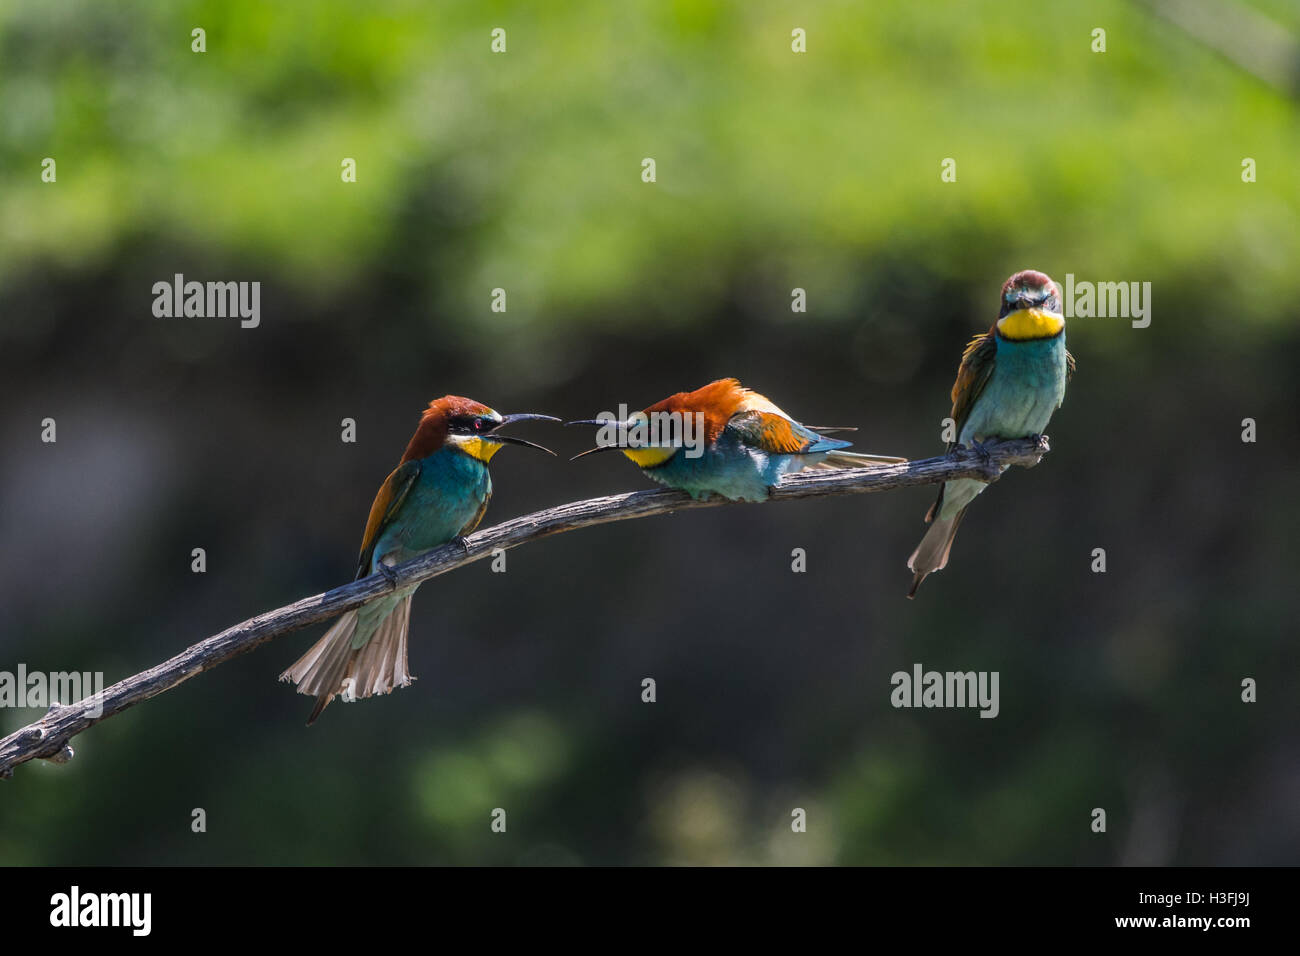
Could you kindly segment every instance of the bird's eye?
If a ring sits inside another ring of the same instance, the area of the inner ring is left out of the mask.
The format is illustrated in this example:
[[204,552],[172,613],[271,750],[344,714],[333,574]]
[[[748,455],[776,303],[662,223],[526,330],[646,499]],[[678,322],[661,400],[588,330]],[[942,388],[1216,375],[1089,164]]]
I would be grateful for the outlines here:
[[482,433],[486,428],[486,423],[484,419],[479,418],[474,420],[473,427],[474,431]]

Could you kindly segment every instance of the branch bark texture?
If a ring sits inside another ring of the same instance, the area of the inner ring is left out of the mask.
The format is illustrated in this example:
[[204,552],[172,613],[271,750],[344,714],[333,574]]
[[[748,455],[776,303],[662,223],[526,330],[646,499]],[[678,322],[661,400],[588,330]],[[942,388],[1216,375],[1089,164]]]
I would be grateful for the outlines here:
[[[65,762],[72,757],[71,739],[99,722],[173,688],[195,676],[288,633],[331,618],[392,589],[418,583],[492,555],[498,549],[509,549],[560,533],[611,522],[731,504],[723,499],[694,500],[682,492],[663,489],[625,493],[569,503],[521,516],[469,535],[464,548],[450,543],[394,568],[394,584],[380,573],[255,616],[193,645],[165,662],[117,682],[99,694],[71,704],[56,704],[41,718],[0,740],[0,778],[10,777],[15,766],[36,758]],[[1045,439],[991,442],[979,450],[958,449],[950,455],[867,469],[813,470],[786,476],[771,495],[771,502],[880,492],[966,477],[993,482],[1012,464],[1031,468],[1050,449]]]

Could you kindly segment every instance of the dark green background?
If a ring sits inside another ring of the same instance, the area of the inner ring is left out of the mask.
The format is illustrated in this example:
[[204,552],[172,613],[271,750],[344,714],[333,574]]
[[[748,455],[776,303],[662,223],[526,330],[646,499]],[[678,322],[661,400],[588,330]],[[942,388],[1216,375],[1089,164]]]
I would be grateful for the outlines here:
[[[463,393],[501,409],[583,418],[735,374],[807,422],[860,425],[859,447],[918,458],[936,453],[961,347],[996,315],[998,284],[1020,267],[1091,281],[1152,281],[1152,325],[1077,318],[1067,332],[1079,365],[1042,466],[1008,474],[968,514],[950,566],[908,603],[905,565],[934,491],[719,509],[585,530],[511,552],[506,575],[480,562],[421,588],[412,615],[413,688],[355,706],[334,706],[308,731],[308,702],[274,680],[321,630],[293,634],[84,733],[70,765],[26,764],[0,786],[0,863],[1295,863],[1300,842],[1295,466],[1300,234],[1296,101],[1136,4],[941,3],[935,4],[214,2],[9,4],[0,13],[0,669],[97,670],[117,681],[236,621],[348,580],[369,504],[431,397]],[[555,460],[511,448],[497,458],[491,522],[549,505],[647,484],[616,455],[566,463],[591,436],[539,425],[526,432],[564,454]],[[891,709],[889,674],[919,661],[927,668],[1000,671],[1002,715]],[[152,317],[152,284],[180,272],[195,280],[261,280],[263,323]],[[1277,0],[1230,9],[1268,15],[1294,44],[1297,8]],[[6,734],[40,714],[0,711]],[[491,808],[508,809],[508,834],[489,832]],[[791,807],[808,810],[808,833],[790,833]],[[191,548],[207,548],[208,573],[190,573]],[[338,440],[344,416],[360,423],[356,445]],[[507,54],[489,52],[490,29],[507,29]],[[1108,833],[1090,832],[1092,807],[1108,809]],[[808,313],[790,313],[791,288],[807,289]],[[1246,676],[1259,680],[1259,704],[1239,701]],[[790,573],[792,548],[808,550],[808,573]],[[340,182],[341,158],[357,159],[358,183]],[[644,676],[658,680],[658,703],[640,703]],[[44,156],[58,160],[58,183],[39,181]],[[58,420],[58,443],[39,442],[44,417]],[[807,30],[808,53],[790,52],[791,28]],[[508,290],[508,312],[489,311],[492,288]],[[190,832],[192,808],[206,808],[208,833]],[[207,29],[207,53],[189,51],[194,26]],[[1241,182],[1242,157],[1258,161],[1258,182]],[[939,181],[944,157],[957,159],[957,183]],[[1108,573],[1090,573],[1095,547],[1107,549]],[[656,158],[658,182],[641,182],[642,158]],[[1244,417],[1258,420],[1258,442],[1240,441]],[[1105,54],[1090,51],[1093,27],[1108,30]]]

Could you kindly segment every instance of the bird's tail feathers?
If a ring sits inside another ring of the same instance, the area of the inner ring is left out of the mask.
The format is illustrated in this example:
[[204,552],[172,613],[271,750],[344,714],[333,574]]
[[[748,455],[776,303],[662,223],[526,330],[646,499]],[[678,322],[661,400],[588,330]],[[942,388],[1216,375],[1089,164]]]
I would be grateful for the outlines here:
[[310,726],[336,695],[343,694],[347,700],[364,698],[409,685],[414,678],[409,673],[407,655],[411,594],[400,598],[390,612],[378,624],[369,638],[358,649],[352,646],[357,631],[360,611],[370,610],[366,607],[346,612],[300,659],[280,675],[280,680],[296,683],[298,692],[316,696],[316,704],[308,721]]
[[937,503],[926,516],[931,525],[921,542],[908,560],[908,568],[914,572],[913,582],[907,595],[909,599],[914,597],[922,581],[932,572],[943,569],[948,561],[954,538],[966,510],[965,507],[948,519],[938,516],[939,509]]
[[906,463],[906,458],[836,450],[828,453],[814,468],[828,469],[849,468],[867,468],[879,465]]

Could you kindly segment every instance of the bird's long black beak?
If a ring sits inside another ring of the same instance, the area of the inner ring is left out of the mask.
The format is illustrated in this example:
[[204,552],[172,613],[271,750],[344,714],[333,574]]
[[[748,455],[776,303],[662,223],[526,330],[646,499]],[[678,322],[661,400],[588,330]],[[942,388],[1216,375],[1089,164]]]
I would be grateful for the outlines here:
[[562,420],[552,416],[534,413],[517,413],[502,416],[501,422],[492,429],[488,434],[493,441],[533,448],[554,456],[555,452],[544,446],[515,437],[500,434],[500,429],[509,424],[516,422],[530,420],[541,420],[557,422]]
[[502,420],[497,428],[519,421],[532,420],[542,420],[556,422],[562,421],[561,419],[553,416],[535,413],[515,413],[502,416]]
[[[614,419],[594,419],[592,420],[576,420],[565,422],[566,427],[572,425],[593,425],[602,427],[610,425],[625,427],[625,424]],[[569,460],[574,461],[582,457],[598,452],[618,449],[618,445],[599,445],[576,455]]]
[[591,454],[604,451],[617,450],[619,446],[615,445],[600,445],[580,453],[568,459],[573,461]]

